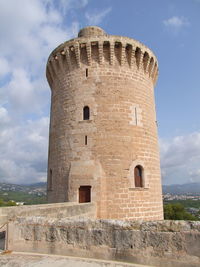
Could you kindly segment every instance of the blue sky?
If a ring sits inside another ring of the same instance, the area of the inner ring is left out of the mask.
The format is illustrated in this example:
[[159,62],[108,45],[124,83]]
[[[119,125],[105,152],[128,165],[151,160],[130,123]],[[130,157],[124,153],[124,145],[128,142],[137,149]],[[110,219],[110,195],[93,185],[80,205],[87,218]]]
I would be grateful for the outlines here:
[[127,36],[140,41],[152,49],[158,58],[159,66],[159,78],[155,90],[161,159],[162,179],[164,184],[168,184],[192,182],[200,182],[200,66],[200,0],[169,0],[163,1],[153,0],[58,0],[0,0],[0,102],[0,180],[12,183],[31,183],[46,180],[50,94],[50,90],[45,77],[45,67],[48,56],[53,49],[62,42],[77,36],[77,32],[82,28],[89,25],[96,25],[102,27],[108,34]]

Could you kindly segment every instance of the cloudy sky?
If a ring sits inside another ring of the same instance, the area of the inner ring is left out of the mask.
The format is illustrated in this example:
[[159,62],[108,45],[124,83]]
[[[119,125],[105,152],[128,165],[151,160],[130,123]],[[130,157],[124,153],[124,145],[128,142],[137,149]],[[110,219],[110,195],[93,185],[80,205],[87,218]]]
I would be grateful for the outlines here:
[[127,36],[138,40],[144,43],[154,51],[158,58],[160,74],[155,91],[161,155],[161,163],[163,184],[168,184],[192,182],[200,182],[200,30],[200,0],[168,0],[164,1],[156,0],[67,0],[0,0],[0,137],[0,182],[5,181],[11,183],[32,183],[46,180],[50,94],[50,90],[45,77],[45,67],[48,56],[53,49],[62,42],[76,36],[79,29],[89,25],[98,25],[111,34]]

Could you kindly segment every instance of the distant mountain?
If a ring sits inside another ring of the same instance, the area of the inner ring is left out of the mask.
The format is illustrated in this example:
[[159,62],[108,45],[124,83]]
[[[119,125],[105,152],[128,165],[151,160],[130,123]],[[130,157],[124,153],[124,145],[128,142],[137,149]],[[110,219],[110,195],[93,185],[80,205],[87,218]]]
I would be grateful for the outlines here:
[[38,187],[46,187],[47,185],[47,183],[45,182],[37,182],[39,183],[30,184],[25,186]]
[[200,183],[188,183],[186,184],[178,184],[168,185],[164,185],[162,186],[164,195],[165,194],[169,193],[172,194],[191,194],[200,195]]
[[[163,194],[168,194],[166,193],[175,194],[179,194],[177,195],[184,194],[191,194],[200,195],[200,183],[188,183],[186,184],[182,184],[164,185],[162,186],[163,192]],[[44,194],[46,194],[46,186],[47,186],[46,182],[40,182],[38,183],[37,183],[26,185],[9,184],[5,183],[0,183],[0,191],[10,191],[29,192],[38,193],[36,192],[41,192]]]
[[3,182],[4,183],[0,183],[0,192],[20,192],[32,194],[39,194],[37,193],[44,195],[46,194],[46,184],[47,183],[43,182],[27,185],[25,185],[11,184]]

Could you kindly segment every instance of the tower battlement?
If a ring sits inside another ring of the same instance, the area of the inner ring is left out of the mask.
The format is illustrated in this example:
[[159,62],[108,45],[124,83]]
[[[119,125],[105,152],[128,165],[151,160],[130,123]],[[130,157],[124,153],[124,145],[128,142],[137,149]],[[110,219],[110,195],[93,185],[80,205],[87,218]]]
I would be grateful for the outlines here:
[[155,85],[158,75],[158,65],[156,57],[150,49],[136,40],[130,38],[106,34],[101,28],[94,26],[86,27],[79,31],[78,38],[63,43],[54,50],[49,57],[47,65],[47,78],[50,85],[51,86],[53,82],[57,77],[60,72],[71,72],[78,68],[85,68],[96,65],[100,67],[109,66],[120,67],[132,69],[135,71],[141,71],[151,79]]

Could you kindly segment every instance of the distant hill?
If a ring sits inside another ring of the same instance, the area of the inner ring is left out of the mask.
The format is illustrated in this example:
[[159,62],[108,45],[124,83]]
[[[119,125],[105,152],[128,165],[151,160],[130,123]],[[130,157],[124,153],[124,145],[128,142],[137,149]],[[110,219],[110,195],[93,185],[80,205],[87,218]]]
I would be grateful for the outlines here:
[[37,183],[33,184],[27,185],[11,184],[3,182],[4,183],[0,183],[0,191],[4,191],[20,192],[36,194],[39,192],[42,194],[46,194],[46,183],[44,182]]
[[16,202],[22,202],[26,204],[26,205],[37,204],[41,204],[46,203],[46,183],[39,183],[28,185],[21,185],[4,183],[0,183],[0,200],[1,200],[6,203],[12,200]]
[[[40,183],[36,183],[28,185],[20,185],[14,184],[0,183],[0,191],[7,191],[24,192],[28,193],[29,192],[38,194],[37,193],[39,192],[45,195],[46,193],[46,186],[47,186],[46,182],[38,182]],[[162,185],[164,195],[165,194],[169,193],[172,194],[193,194],[200,195],[200,183],[189,183],[185,184]]]
[[179,184],[167,185],[163,185],[163,192],[164,194],[168,193],[173,194],[193,194],[200,195],[200,183],[188,183],[186,184]]
[[45,187],[46,189],[47,183],[45,182],[38,182],[40,183],[36,183],[27,185],[27,186],[36,187]]

